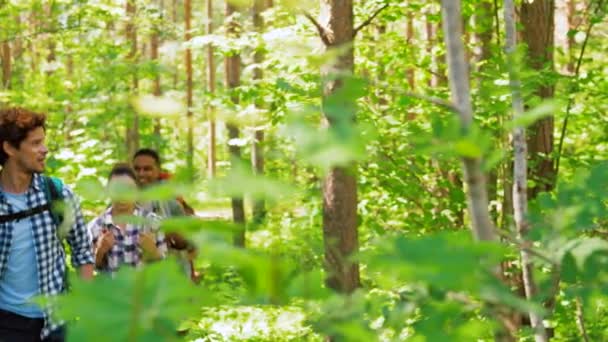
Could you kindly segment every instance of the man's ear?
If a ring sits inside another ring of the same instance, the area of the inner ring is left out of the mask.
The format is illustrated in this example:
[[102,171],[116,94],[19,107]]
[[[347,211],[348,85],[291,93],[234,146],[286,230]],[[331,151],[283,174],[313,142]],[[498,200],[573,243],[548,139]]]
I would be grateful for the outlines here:
[[10,157],[14,156],[16,154],[17,150],[14,146],[7,141],[4,141],[2,144],[2,148],[5,153]]

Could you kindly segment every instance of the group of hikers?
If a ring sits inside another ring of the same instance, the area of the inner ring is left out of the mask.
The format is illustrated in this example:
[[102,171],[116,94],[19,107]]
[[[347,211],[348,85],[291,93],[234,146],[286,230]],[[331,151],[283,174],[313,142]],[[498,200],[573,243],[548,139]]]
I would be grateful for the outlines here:
[[[195,282],[198,277],[192,263],[197,249],[179,233],[162,233],[159,228],[159,219],[174,216],[193,215],[195,211],[181,198],[141,203],[128,199],[113,199],[107,208],[87,225],[82,213],[79,201],[72,190],[59,179],[44,175],[45,161],[48,151],[45,144],[46,128],[46,115],[22,108],[13,107],[0,110],[0,342],[25,341],[59,342],[65,340],[65,325],[50,318],[51,307],[42,307],[31,300],[38,296],[51,296],[60,294],[67,289],[67,270],[64,240],[70,245],[71,263],[83,279],[92,279],[96,273],[112,275],[123,266],[138,267],[145,263],[165,258],[169,254],[176,254],[188,274]],[[108,177],[108,187],[116,186],[126,189],[154,186],[168,177],[162,172],[160,156],[154,149],[141,149],[134,154],[130,163],[115,164]],[[60,199],[70,212],[70,218],[54,209],[53,203]],[[126,215],[146,218],[135,223],[126,223],[115,218]]]

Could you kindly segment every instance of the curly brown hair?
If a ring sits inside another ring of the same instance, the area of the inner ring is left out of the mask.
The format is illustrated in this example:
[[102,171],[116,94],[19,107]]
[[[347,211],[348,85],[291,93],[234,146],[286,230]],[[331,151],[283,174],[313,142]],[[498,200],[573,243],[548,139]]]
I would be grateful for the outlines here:
[[4,165],[8,158],[8,156],[4,150],[4,142],[7,142],[17,149],[23,140],[25,140],[29,132],[39,127],[45,128],[46,116],[45,114],[34,112],[23,108],[15,107],[0,109],[0,165]]

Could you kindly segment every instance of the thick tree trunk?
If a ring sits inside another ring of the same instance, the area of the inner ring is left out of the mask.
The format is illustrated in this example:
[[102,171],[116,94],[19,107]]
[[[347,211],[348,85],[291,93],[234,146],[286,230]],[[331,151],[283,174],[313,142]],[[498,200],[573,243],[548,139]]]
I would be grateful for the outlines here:
[[[349,168],[336,167],[330,170],[323,182],[323,233],[325,248],[325,257],[327,274],[326,283],[330,288],[343,293],[352,293],[360,284],[358,263],[351,261],[351,256],[358,251],[357,204],[356,165]],[[321,0],[321,18],[325,18],[328,22],[322,24],[326,31],[326,48],[330,49],[341,46],[353,44],[354,34],[353,7],[352,0]],[[354,58],[352,46],[327,69],[336,74],[352,74],[354,70]],[[327,81],[324,86],[324,102],[339,90],[342,85],[343,79],[339,79]],[[345,103],[344,110],[350,110],[354,107],[354,103]],[[332,121],[326,112],[326,117],[331,130]],[[351,115],[355,121],[355,112],[344,114]],[[352,102],[352,99],[342,99],[346,102]]]
[[[240,85],[240,54],[233,54],[225,57],[225,78],[226,88],[230,90],[236,88]],[[243,225],[242,230],[236,233],[234,239],[235,246],[245,247],[245,219],[244,202],[242,197],[234,196],[231,201],[232,205],[233,219],[235,223]],[[238,34],[237,29],[237,24],[233,18],[233,14],[236,10],[232,4],[226,2],[225,9],[225,15],[227,20],[229,20],[227,27],[227,36],[235,38]],[[240,147],[238,145],[229,143],[229,150],[232,163],[239,162],[241,157]],[[229,141],[239,138],[239,128],[233,123],[226,123]],[[233,93],[231,97],[232,101],[236,104],[239,100],[238,96]]]
[[[214,110],[211,104],[209,104],[207,109],[209,134],[208,141],[208,163],[207,165],[209,178],[214,178],[216,174],[216,125],[215,121]],[[207,44],[207,90],[212,96],[215,92],[215,73],[216,75],[214,56],[214,49],[213,44]],[[207,18],[206,27],[206,34],[209,35],[213,33],[213,0],[206,0],[206,20]]]
[[[126,0],[126,11],[128,19],[126,26],[126,41],[131,43],[131,50],[128,56],[128,60],[131,64],[132,69],[132,91],[135,95],[137,93],[139,84],[137,68],[137,57],[138,49],[136,25],[136,4],[135,0]],[[127,119],[126,141],[127,153],[131,157],[139,147],[139,118],[137,112],[133,111],[132,114],[132,121]]]
[[[251,152],[251,158],[253,170],[256,175],[264,175],[264,131],[261,129],[255,129]],[[262,34],[264,26],[264,22],[262,14],[266,8],[265,0],[255,0],[253,6],[253,22],[255,30],[260,34]],[[253,218],[254,222],[261,222],[266,216],[265,202],[263,198],[258,199],[254,199],[253,208]],[[263,78],[262,64],[264,60],[264,54],[259,48],[254,55],[254,62],[257,66],[253,74],[254,81],[261,81]],[[258,100],[255,107],[260,107],[264,105],[262,100]]]
[[[193,105],[193,81],[192,58],[191,49],[186,47],[185,52],[186,85],[187,113],[187,157],[186,155],[188,172],[191,181],[194,181],[194,164],[193,160],[194,156],[193,117],[192,109]],[[185,18],[184,23],[185,23],[184,39],[187,43],[191,38],[191,17],[192,11],[191,4],[191,0],[184,0],[184,14]]]
[[[537,0],[532,2],[524,1],[521,5],[521,22],[523,26],[522,37],[528,48],[528,60],[531,67],[539,72],[553,69],[554,21],[554,13],[555,5],[554,0]],[[550,191],[554,188],[555,170],[553,152],[554,140],[553,136],[554,130],[554,117],[552,116],[540,120],[533,125],[529,131],[528,142],[528,149],[530,157],[529,178],[535,184],[528,189],[529,198],[533,199],[541,192]],[[538,96],[544,99],[553,97],[554,85],[546,82],[535,91]]]
[[[522,241],[527,241],[528,224],[527,217],[527,150],[524,127],[515,127],[513,134],[514,164],[514,178],[513,193],[514,215],[517,236]],[[504,0],[504,11],[506,38],[507,65],[509,66],[509,76],[512,95],[513,117],[518,118],[524,114],[524,105],[521,90],[521,84],[515,64],[517,60],[515,56],[516,50],[516,30],[515,7],[513,0]],[[532,257],[527,250],[521,249],[520,254],[523,280],[525,295],[528,300],[534,300],[537,293],[537,289],[533,274]],[[534,330],[535,342],[543,342],[548,341],[547,334],[543,324],[542,316],[532,311],[529,314],[531,325]]]

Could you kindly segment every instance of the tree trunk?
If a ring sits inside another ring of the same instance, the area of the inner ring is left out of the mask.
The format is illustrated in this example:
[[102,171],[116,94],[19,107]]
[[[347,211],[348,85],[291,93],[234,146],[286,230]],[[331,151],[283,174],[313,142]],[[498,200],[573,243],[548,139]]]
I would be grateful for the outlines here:
[[[485,76],[485,72],[492,56],[492,41],[494,28],[493,25],[493,5],[491,0],[484,0],[478,6],[474,15],[475,27],[475,43],[479,45],[479,52],[475,57],[479,67],[478,87],[480,92],[484,91],[486,83],[492,81]],[[489,203],[496,203],[498,200],[498,168],[493,168],[488,173],[488,181],[487,186]],[[491,215],[495,226],[498,220],[498,212],[495,205],[491,205]],[[500,140],[501,132],[497,132],[495,139]],[[485,96],[485,94],[481,93],[480,96]]]
[[[127,58],[133,68],[132,73],[132,91],[135,95],[138,90],[137,56],[138,50],[136,24],[136,0],[126,0],[126,11],[128,19],[126,26],[126,41],[131,43],[131,50]],[[137,112],[133,110],[132,115],[132,122],[127,117],[126,143],[128,157],[131,156],[136,152],[139,147],[139,118]]]
[[[209,104],[207,109],[208,117],[209,134],[208,149],[208,174],[209,178],[214,178],[216,174],[216,126],[214,114],[214,110],[211,104]],[[212,97],[215,92],[215,73],[214,48],[212,43],[207,45],[207,90]],[[213,0],[206,0],[206,14],[207,12],[206,34],[210,36],[213,32]]]
[[[411,12],[406,15],[406,28],[405,32],[406,38],[406,42],[408,46],[413,52],[414,42],[414,18]],[[411,67],[406,70],[407,78],[407,82],[409,87],[409,91],[414,92],[415,90],[415,67]]]
[[[575,44],[575,40],[573,35],[566,34],[567,38],[566,48],[568,59],[567,66],[567,71],[572,75],[575,71],[575,64],[576,60],[574,48]],[[574,0],[566,0],[566,14],[568,27],[568,31],[575,30],[578,23],[576,19],[576,5]]]
[[432,13],[427,13],[425,17],[425,24],[426,46],[426,52],[429,59],[431,61],[430,66],[430,75],[428,78],[427,84],[430,89],[436,86],[436,71],[433,67],[433,61],[434,61],[433,54],[433,49],[435,37],[434,32],[434,27],[430,17]]
[[[229,91],[237,88],[240,84],[240,54],[235,53],[225,57],[225,79],[226,87]],[[242,225],[242,230],[236,233],[234,239],[234,245],[241,247],[245,247],[245,219],[244,202],[242,197],[234,196],[231,201],[232,205],[233,219],[235,223]],[[233,123],[227,123],[226,126],[228,131],[229,145],[229,150],[232,164],[240,161],[241,155],[239,146],[230,142],[233,140],[239,138],[239,128]],[[238,25],[234,19],[233,14],[236,10],[232,4],[226,2],[225,9],[225,17],[229,21],[227,25],[227,34],[230,39],[238,36]],[[232,103],[238,104],[240,98],[233,92],[231,96]]]
[[[251,151],[251,159],[254,173],[257,175],[264,175],[264,133],[263,129],[255,129]],[[265,0],[255,0],[253,6],[253,22],[255,30],[261,35],[263,33],[264,23],[262,13],[266,8]],[[253,208],[253,218],[254,222],[260,223],[266,216],[265,202],[263,198],[258,199],[254,199]],[[254,82],[260,82],[263,78],[263,70],[261,65],[264,60],[264,53],[260,47],[254,54],[254,62],[257,66],[253,76]],[[264,105],[262,99],[260,99],[255,103],[256,107],[261,107]]]
[[11,47],[9,41],[5,41],[0,45],[2,60],[2,87],[5,89],[11,89],[12,68],[12,64]]
[[[347,168],[341,167],[332,168],[323,181],[323,233],[325,249],[325,258],[327,274],[326,282],[327,286],[337,291],[345,293],[351,293],[360,285],[359,272],[359,264],[349,259],[358,251],[356,165]],[[351,45],[354,37],[353,0],[321,0],[321,17],[326,19],[327,23],[321,23],[325,29],[325,43],[328,50],[333,48]],[[352,45],[326,70],[338,75],[353,74],[354,70],[354,57]],[[334,78],[330,77],[324,84],[323,104],[339,90],[343,83],[343,77]],[[353,111],[345,115],[350,115],[353,122],[355,121],[355,103],[351,98],[340,99],[345,102],[343,107],[345,111]],[[332,120],[324,108],[329,130],[333,128]]]
[[[157,25],[155,25],[152,30],[150,42],[150,57],[153,62],[158,63],[159,61],[159,54],[160,36],[159,38],[160,27]],[[153,94],[158,97],[162,95],[161,80],[160,71],[157,70],[154,77],[153,86]],[[155,144],[157,149],[161,148],[160,147],[161,133],[161,122],[160,118],[155,118],[154,129]],[[162,11],[163,9],[163,0],[159,0],[159,10]],[[164,14],[161,13],[161,19]]]
[[[524,127],[515,127],[513,133],[514,165],[514,176],[513,193],[514,215],[517,235],[520,241],[527,241],[528,224],[527,217],[527,150]],[[504,11],[506,38],[507,65],[509,66],[509,76],[512,95],[513,117],[515,119],[524,115],[524,105],[521,90],[521,84],[516,66],[516,30],[515,7],[513,0],[504,0]],[[533,275],[532,257],[527,250],[521,248],[520,253],[523,282],[526,298],[531,301],[535,299],[537,290]],[[530,310],[529,314],[531,325],[534,330],[535,342],[543,342],[548,341],[547,334],[543,324],[542,316]]]
[[[173,0],[172,3],[172,21],[175,26],[179,25],[178,20],[178,2],[177,0]],[[179,69],[176,62],[176,65],[173,72],[173,90],[177,90],[178,86],[179,74]]]
[[[521,22],[523,26],[522,37],[528,48],[528,60],[531,67],[540,73],[544,70],[553,70],[554,20],[554,0],[537,0],[532,2],[524,1],[521,5]],[[528,178],[533,181],[533,185],[528,189],[528,195],[532,200],[541,192],[550,191],[554,188],[555,170],[553,154],[554,141],[553,137],[554,125],[554,117],[550,116],[536,122],[529,130],[528,145],[530,163]],[[536,92],[538,96],[544,99],[553,97],[554,85],[546,81]]]
[[[451,0],[442,0],[442,14],[447,56],[450,86],[453,101],[459,112],[461,124],[464,130],[469,131],[473,120],[469,86],[469,75],[468,64],[465,59],[464,49],[461,38],[462,34],[462,24],[460,2]],[[490,219],[489,213],[485,178],[482,171],[480,158],[463,157],[463,169],[468,190],[467,195],[473,233],[478,240],[488,240],[493,241],[497,240],[495,228]]]
[[[193,158],[194,154],[193,119],[192,106],[193,108],[193,81],[192,58],[191,49],[186,47],[185,52],[186,85],[187,113],[187,156],[186,154],[188,173],[190,177],[190,181],[194,181],[194,165]],[[191,17],[192,11],[191,4],[191,0],[184,0],[184,16],[185,28],[184,38],[185,42],[189,42],[191,38]]]

